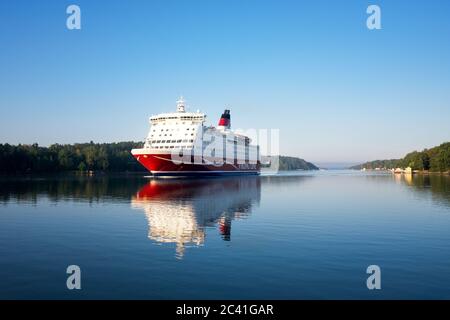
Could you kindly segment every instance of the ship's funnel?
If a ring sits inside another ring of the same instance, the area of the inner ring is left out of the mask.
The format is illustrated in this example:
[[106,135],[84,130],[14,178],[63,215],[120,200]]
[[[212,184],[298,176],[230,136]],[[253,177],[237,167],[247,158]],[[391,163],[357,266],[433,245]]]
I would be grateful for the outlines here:
[[230,129],[231,123],[230,114],[230,110],[226,109],[222,115],[219,121],[218,126],[226,129]]

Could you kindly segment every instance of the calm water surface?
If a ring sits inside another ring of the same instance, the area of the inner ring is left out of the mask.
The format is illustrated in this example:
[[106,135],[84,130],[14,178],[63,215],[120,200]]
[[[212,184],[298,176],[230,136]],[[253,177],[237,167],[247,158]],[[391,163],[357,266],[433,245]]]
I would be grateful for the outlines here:
[[[443,176],[393,176],[389,174],[366,174],[348,171],[286,173],[274,176],[185,180],[153,180],[147,177],[78,177],[1,179],[0,187],[0,298],[59,298],[68,299],[89,298],[212,299],[216,298],[249,299],[359,298],[366,299],[395,298],[427,298],[450,299],[450,178]],[[373,264],[380,265],[382,273],[382,290],[369,291],[366,286],[366,267]],[[79,265],[82,273],[82,290],[69,291],[66,287],[66,267],[73,264]]]

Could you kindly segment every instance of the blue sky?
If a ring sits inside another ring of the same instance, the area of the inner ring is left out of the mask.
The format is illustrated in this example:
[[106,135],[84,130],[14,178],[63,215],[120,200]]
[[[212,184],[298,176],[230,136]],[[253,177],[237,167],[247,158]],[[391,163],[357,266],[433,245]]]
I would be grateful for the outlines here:
[[[434,146],[450,139],[450,1],[307,1],[222,0],[156,1],[55,1],[19,1],[0,1],[0,143],[40,143],[107,142],[144,139],[148,130],[148,116],[172,110],[179,95],[184,95],[193,110],[200,109],[208,114],[209,119],[214,125],[225,107],[231,108],[233,128],[280,128],[282,154],[297,156],[316,162],[357,162],[371,159],[400,157],[411,150]],[[370,3],[381,6],[382,30],[366,29],[366,8]],[[77,3],[81,9],[82,30],[66,29],[66,6]]]

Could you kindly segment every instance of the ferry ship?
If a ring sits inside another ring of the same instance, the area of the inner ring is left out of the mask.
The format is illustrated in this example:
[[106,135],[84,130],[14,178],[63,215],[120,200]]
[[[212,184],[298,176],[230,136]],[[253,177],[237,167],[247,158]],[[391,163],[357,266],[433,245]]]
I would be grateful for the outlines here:
[[260,173],[260,163],[259,146],[252,144],[250,137],[231,131],[231,118],[229,109],[225,110],[219,120],[217,127],[206,125],[206,114],[199,112],[186,112],[185,100],[181,97],[177,102],[177,112],[159,114],[150,117],[150,130],[142,148],[130,150],[132,154],[153,176],[189,176],[230,175],[255,175]]

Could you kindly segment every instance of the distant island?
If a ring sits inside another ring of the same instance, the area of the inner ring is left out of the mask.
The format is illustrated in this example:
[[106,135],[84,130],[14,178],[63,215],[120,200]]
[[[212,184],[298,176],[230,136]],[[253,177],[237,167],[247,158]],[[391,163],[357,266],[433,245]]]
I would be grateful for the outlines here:
[[285,171],[298,170],[319,170],[319,168],[313,164],[304,160],[304,159],[294,157],[284,156],[280,156],[279,159],[279,170]]
[[[54,173],[74,171],[83,172],[146,172],[146,169],[141,166],[131,155],[130,150],[134,148],[141,148],[144,142],[133,142],[133,141],[113,143],[95,143],[91,141],[90,143],[65,144],[54,144],[48,147],[42,147],[37,144],[27,145],[20,145],[0,144],[0,174],[7,174],[40,173]],[[302,159],[293,157],[280,156],[279,161],[279,170],[317,170],[320,169],[313,164]]]
[[409,167],[413,170],[418,171],[440,172],[442,173],[450,171],[450,142],[447,142],[435,147],[421,151],[414,151],[409,153],[400,159],[376,160],[350,167],[350,169],[354,169],[359,170],[363,169],[370,170],[383,170],[401,168],[405,168]]

